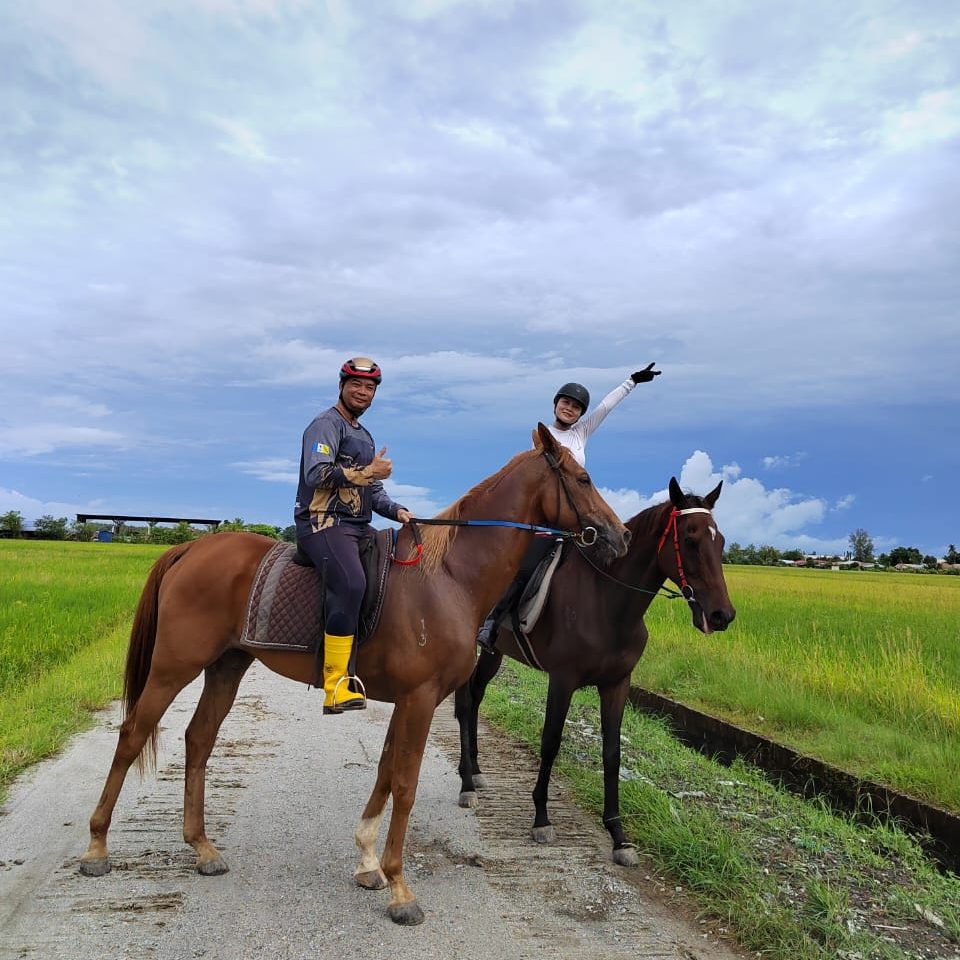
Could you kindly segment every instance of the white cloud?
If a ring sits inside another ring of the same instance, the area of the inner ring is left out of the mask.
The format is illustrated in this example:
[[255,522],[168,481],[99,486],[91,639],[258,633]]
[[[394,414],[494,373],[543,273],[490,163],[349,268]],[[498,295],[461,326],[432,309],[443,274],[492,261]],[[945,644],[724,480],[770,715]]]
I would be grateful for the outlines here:
[[434,516],[447,505],[437,502],[430,489],[426,487],[397,483],[389,479],[383,482],[385,490],[393,500],[404,505],[416,516],[427,518]]
[[856,499],[855,495],[849,494],[837,500],[832,509],[835,511],[843,511],[848,509],[852,506]]
[[258,460],[237,462],[231,465],[241,472],[267,482],[276,482],[288,485],[292,489],[296,487],[298,476],[298,464],[295,460],[280,458],[269,458]]
[[890,113],[887,118],[885,134],[889,144],[898,149],[914,149],[930,142],[953,140],[960,131],[960,98],[954,90],[944,89],[923,93],[911,108]]
[[[806,531],[821,522],[827,513],[826,502],[819,498],[801,498],[784,488],[768,489],[757,479],[740,476],[740,468],[735,464],[715,468],[709,455],[698,449],[685,462],[678,479],[683,490],[702,496],[710,492],[722,479],[723,485],[714,513],[728,543],[771,545],[781,549],[798,547],[812,551],[814,547],[833,551],[843,541],[833,538],[819,538]],[[631,489],[604,489],[600,492],[624,521],[643,509],[669,499],[668,489],[657,491],[648,496]]]
[[101,418],[110,415],[111,411],[107,405],[72,394],[53,394],[43,399],[43,405],[51,409],[68,411],[73,415],[94,418]]
[[259,162],[274,162],[278,159],[270,155],[263,144],[261,135],[248,124],[234,118],[211,116],[209,121],[228,137],[220,143],[221,148],[242,158]]
[[0,487],[0,513],[5,513],[9,511],[19,511],[25,520],[32,522],[42,516],[50,515],[56,518],[65,516],[69,520],[73,520],[78,512],[96,508],[89,505],[82,507],[76,504],[58,501],[45,501],[23,494],[16,490]]
[[776,455],[766,456],[762,458],[762,464],[765,469],[783,469],[795,466],[799,463],[807,458],[806,452],[801,451],[794,454],[788,455]]
[[33,456],[50,453],[65,448],[117,448],[125,446],[128,441],[123,435],[114,431],[91,427],[39,423],[26,426],[0,427],[0,456]]

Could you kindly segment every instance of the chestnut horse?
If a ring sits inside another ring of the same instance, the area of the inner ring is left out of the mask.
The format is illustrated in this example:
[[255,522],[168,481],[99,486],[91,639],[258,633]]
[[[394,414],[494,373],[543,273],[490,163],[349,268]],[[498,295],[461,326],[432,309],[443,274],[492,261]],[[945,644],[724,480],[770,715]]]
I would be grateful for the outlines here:
[[[355,882],[368,889],[390,888],[389,916],[397,923],[421,923],[424,915],[403,876],[403,846],[430,724],[437,705],[469,677],[475,662],[475,636],[480,621],[517,572],[530,536],[520,524],[547,524],[584,533],[594,528],[597,560],[603,563],[623,554],[630,535],[594,487],[588,475],[540,423],[537,448],[515,456],[503,469],[478,485],[439,516],[457,522],[479,518],[512,522],[515,526],[435,527],[425,531],[420,566],[395,566],[377,629],[359,649],[358,670],[370,698],[395,704],[378,767],[376,781],[354,836],[360,852]],[[276,541],[249,533],[222,533],[172,548],[160,557],[149,574],[133,623],[124,682],[124,718],[110,772],[90,822],[91,842],[81,859],[80,872],[97,877],[110,870],[107,835],[114,807],[130,764],[154,761],[158,722],[177,694],[203,671],[204,689],[186,733],[183,837],[196,850],[198,872],[213,876],[229,869],[205,833],[204,800],[206,765],[220,726],[234,701],[241,678],[255,657],[279,674],[302,683],[312,682],[315,659],[311,653],[246,648],[240,643],[252,581],[261,561]],[[392,813],[381,860],[375,847],[386,803],[392,795]],[[413,534],[405,529],[399,533],[398,552],[411,551]]]
[[[549,674],[548,694],[541,743],[540,769],[533,794],[535,813],[532,837],[539,842],[553,842],[555,835],[547,814],[547,788],[574,690],[596,685],[600,699],[604,785],[603,822],[613,841],[613,860],[622,865],[636,865],[637,857],[624,832],[619,813],[620,730],[632,672],[647,645],[648,633],[642,617],[668,578],[676,582],[690,607],[694,627],[706,634],[725,629],[734,618],[721,565],[724,540],[711,513],[723,482],[703,498],[683,493],[673,477],[669,485],[670,501],[644,510],[626,522],[632,538],[626,555],[605,568],[575,549],[557,569],[542,613],[528,639],[538,666]],[[469,683],[457,690],[455,708],[461,734],[461,806],[470,807],[477,803],[476,787],[485,786],[478,762],[477,733],[478,709],[488,683],[497,674],[504,655],[528,664],[508,623],[500,627],[494,654],[481,655]]]

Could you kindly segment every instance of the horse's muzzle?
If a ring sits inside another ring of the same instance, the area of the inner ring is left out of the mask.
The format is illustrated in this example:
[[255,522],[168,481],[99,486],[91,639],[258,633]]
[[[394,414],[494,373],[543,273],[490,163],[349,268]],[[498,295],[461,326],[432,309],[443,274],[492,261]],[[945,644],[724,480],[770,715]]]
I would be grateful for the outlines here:
[[714,632],[724,631],[735,618],[736,612],[732,606],[726,609],[714,609],[707,615],[700,603],[695,601],[691,606],[693,625],[704,634],[708,635]]
[[599,561],[603,563],[609,563],[625,555],[629,546],[631,535],[630,531],[625,527],[618,529],[597,525],[598,535],[594,549]]

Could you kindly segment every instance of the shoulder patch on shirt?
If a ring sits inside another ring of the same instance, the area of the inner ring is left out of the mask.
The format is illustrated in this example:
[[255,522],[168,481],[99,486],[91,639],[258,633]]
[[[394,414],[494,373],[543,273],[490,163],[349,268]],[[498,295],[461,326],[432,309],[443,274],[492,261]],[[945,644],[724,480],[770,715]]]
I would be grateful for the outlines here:
[[330,448],[327,444],[320,442],[316,442],[313,446],[313,452],[325,455],[330,455]]

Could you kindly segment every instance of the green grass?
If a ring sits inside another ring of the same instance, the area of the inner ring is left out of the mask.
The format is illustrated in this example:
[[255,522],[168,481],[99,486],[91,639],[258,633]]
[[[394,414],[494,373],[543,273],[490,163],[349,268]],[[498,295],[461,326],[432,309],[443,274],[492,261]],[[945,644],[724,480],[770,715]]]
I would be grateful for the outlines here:
[[[778,789],[742,762],[728,769],[680,745],[661,722],[628,710],[624,720],[621,777],[621,810],[626,830],[646,860],[639,869],[666,890],[680,889],[679,896],[698,909],[712,930],[729,929],[743,947],[772,960],[834,960],[839,957],[888,960],[960,956],[960,879],[938,873],[912,838],[892,827],[860,825]],[[601,819],[603,794],[597,697],[594,692],[580,691],[574,699],[555,771],[572,785],[579,802]],[[482,711],[493,722],[538,750],[545,697],[545,677],[509,662],[487,692]]]
[[149,568],[165,547],[138,545],[0,540],[0,800],[13,779],[31,764],[58,751],[72,734],[88,723],[91,710],[104,705],[120,694],[123,664],[133,613]]
[[[656,876],[683,889],[714,924],[734,931],[741,944],[773,960],[824,960],[838,957],[901,960],[911,956],[960,956],[960,881],[936,873],[911,838],[888,827],[861,827],[781,792],[743,764],[725,769],[675,743],[662,724],[628,711],[624,729],[622,807],[625,824]],[[849,769],[857,769],[861,743],[872,743],[872,721],[903,738],[902,754],[940,736],[945,750],[955,732],[958,652],[952,640],[960,583],[948,578],[892,577],[733,568],[727,574],[739,617],[732,630],[706,639],[692,630],[685,607],[657,600],[650,613],[651,642],[638,674],[640,682],[789,739],[836,729],[835,745],[849,745]],[[32,762],[55,753],[97,708],[119,694],[130,621],[147,572],[164,547],[0,540],[0,793]],[[581,802],[600,816],[602,789],[596,697],[577,693],[557,770],[571,781]],[[533,746],[539,742],[545,691],[543,676],[510,665],[488,691],[484,712]],[[936,781],[924,767],[915,779]],[[853,733],[839,736],[844,722]]]
[[960,811],[960,646],[957,642],[957,624],[960,620],[960,577],[727,566],[724,570],[738,617],[728,631],[706,637],[693,630],[685,603],[656,599],[646,618],[651,640],[634,673],[634,682],[779,740],[804,753],[955,811]]

